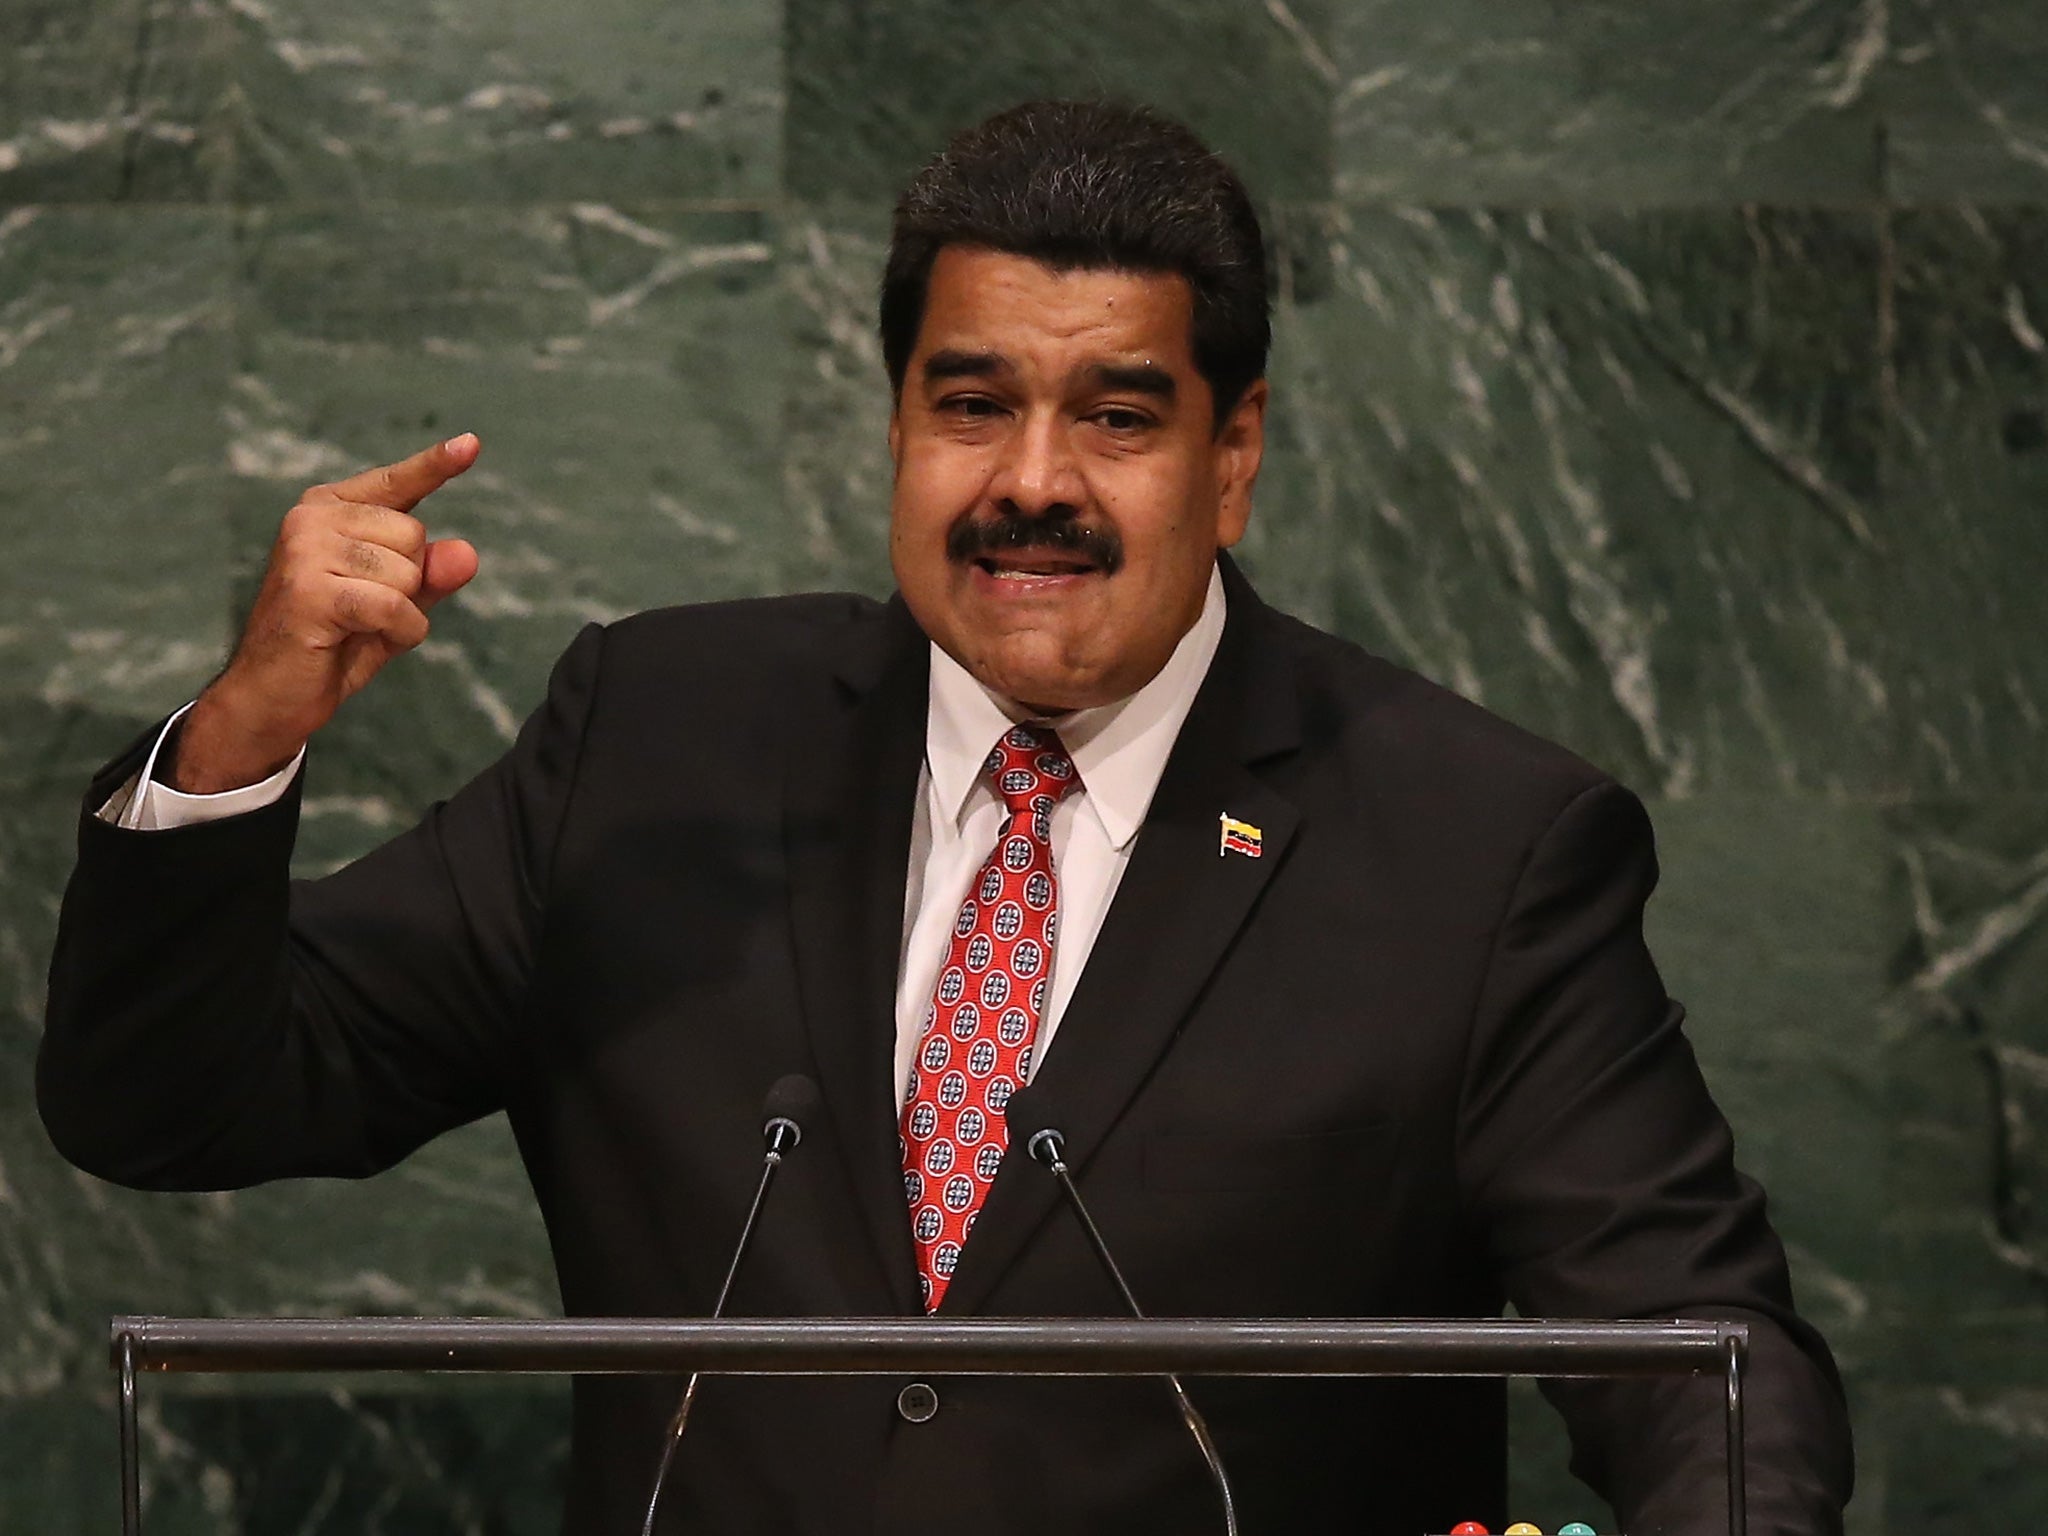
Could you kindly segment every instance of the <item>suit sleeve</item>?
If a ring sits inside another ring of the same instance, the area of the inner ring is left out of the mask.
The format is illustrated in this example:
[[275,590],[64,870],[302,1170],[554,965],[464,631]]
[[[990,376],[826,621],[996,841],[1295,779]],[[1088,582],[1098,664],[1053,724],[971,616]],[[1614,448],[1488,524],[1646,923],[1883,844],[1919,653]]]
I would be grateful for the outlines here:
[[115,1182],[150,1189],[226,1189],[294,1175],[369,1176],[441,1132],[505,1106],[518,1089],[524,1004],[554,854],[600,672],[603,630],[589,626],[557,664],[547,696],[506,755],[396,839],[322,881],[294,882],[288,873],[301,795],[297,781],[279,803],[222,821],[146,833],[111,825],[94,814],[110,790],[134,772],[149,737],[104,769],[88,791],[51,967],[47,1024],[37,1063],[38,1106],[55,1147],[79,1167]]
[[[1639,801],[1608,781],[1572,799],[1533,846],[1500,925],[1479,1003],[1460,1116],[1459,1176],[1478,1235],[1511,1300],[1528,1317],[1684,1317],[1748,1322],[1752,1330],[1745,1401],[1749,1530],[1760,1533],[1838,1532],[1851,1483],[1849,1432],[1840,1379],[1824,1342],[1794,1311],[1784,1251],[1766,1219],[1764,1193],[1734,1169],[1732,1135],[1709,1093],[1643,940],[1641,913],[1657,877],[1650,827]],[[1667,1380],[1546,1384],[1572,1435],[1574,1471],[1611,1501],[1632,1536],[1726,1531],[1724,1427],[1717,1381]]]

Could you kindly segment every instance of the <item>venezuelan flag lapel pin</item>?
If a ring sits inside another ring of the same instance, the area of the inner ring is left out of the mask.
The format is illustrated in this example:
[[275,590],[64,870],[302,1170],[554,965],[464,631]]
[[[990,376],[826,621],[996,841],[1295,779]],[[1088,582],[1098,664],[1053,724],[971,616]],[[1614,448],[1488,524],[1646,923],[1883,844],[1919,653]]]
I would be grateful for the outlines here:
[[1259,827],[1234,818],[1226,812],[1220,815],[1219,857],[1234,853],[1256,859],[1262,855],[1262,832]]

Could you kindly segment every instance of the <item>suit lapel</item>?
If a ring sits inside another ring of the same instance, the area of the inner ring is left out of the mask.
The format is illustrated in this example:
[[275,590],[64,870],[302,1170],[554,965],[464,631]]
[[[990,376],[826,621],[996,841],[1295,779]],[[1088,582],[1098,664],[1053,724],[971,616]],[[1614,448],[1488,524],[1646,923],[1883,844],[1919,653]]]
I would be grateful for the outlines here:
[[[1270,632],[1276,621],[1226,561],[1228,620],[1219,650],[1167,763],[1138,842],[1041,1071],[1034,1077],[1056,1110],[1070,1165],[1082,1170],[1158,1061],[1284,859],[1299,817],[1292,803],[1252,771],[1252,765],[1292,750],[1300,738],[1293,677]],[[1057,1200],[1056,1182],[1012,1147],[983,1205],[940,1309],[945,1315],[965,1315],[979,1307]],[[1225,812],[1263,831],[1259,858],[1219,854],[1219,816]]]
[[824,703],[800,714],[807,724],[791,744],[787,774],[785,835],[789,861],[792,925],[803,1014],[820,1074],[823,1100],[844,1151],[851,1192],[898,1312],[918,1312],[914,1253],[903,1196],[893,1074],[896,972],[901,943],[909,839],[926,734],[928,646],[897,598],[868,634],[846,647]]

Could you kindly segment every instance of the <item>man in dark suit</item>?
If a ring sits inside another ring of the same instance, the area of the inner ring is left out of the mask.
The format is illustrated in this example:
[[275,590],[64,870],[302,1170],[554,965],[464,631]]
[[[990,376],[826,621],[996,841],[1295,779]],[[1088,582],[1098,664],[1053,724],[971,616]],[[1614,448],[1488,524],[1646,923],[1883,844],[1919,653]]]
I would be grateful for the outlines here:
[[[520,1140],[572,1315],[703,1314],[752,1188],[763,1090],[791,1070],[816,1077],[826,1106],[788,1169],[732,1302],[755,1315],[1113,1315],[1120,1306],[1045,1174],[1003,1141],[1002,1102],[1026,1078],[1053,1108],[1092,1208],[1149,1311],[1178,1315],[1405,1316],[1729,1316],[1752,1324],[1751,1529],[1837,1530],[1850,1476],[1841,1389],[1823,1343],[1793,1312],[1783,1259],[1640,937],[1655,861],[1639,803],[1599,772],[1405,672],[1266,609],[1222,553],[1243,532],[1264,435],[1265,283],[1257,223],[1237,179],[1177,125],[1128,109],[1035,103],[963,134],[899,203],[881,320],[892,385],[894,600],[810,596],[646,614],[578,637],[512,750],[408,833],[325,881],[287,886],[303,744],[477,568],[467,544],[430,541],[411,509],[479,452],[470,436],[307,495],[288,518],[236,657],[186,716],[109,765],[91,789],[57,950],[38,1086],[51,1136],[82,1167],[145,1188],[377,1172],[446,1128],[503,1108]],[[1213,1530],[1221,1524],[1203,1468],[1158,1381],[726,1381],[706,1386],[664,1504],[665,1528],[815,1532]],[[1423,1531],[1502,1512],[1502,1396],[1498,1383],[1196,1383],[1251,1531]],[[1581,1469],[1637,1533],[1721,1529],[1719,1426],[1713,1394],[1638,1383],[1556,1388]],[[578,1381],[568,1530],[634,1531],[674,1397],[673,1382]]]

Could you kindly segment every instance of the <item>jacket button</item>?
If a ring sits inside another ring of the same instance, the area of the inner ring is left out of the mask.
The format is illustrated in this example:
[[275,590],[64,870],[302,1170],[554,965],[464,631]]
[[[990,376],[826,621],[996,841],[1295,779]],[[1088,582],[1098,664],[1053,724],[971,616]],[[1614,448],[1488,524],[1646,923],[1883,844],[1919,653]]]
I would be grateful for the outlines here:
[[896,1406],[899,1414],[905,1421],[915,1424],[925,1423],[936,1415],[939,1406],[938,1395],[933,1387],[923,1382],[914,1382],[903,1387],[898,1396]]

